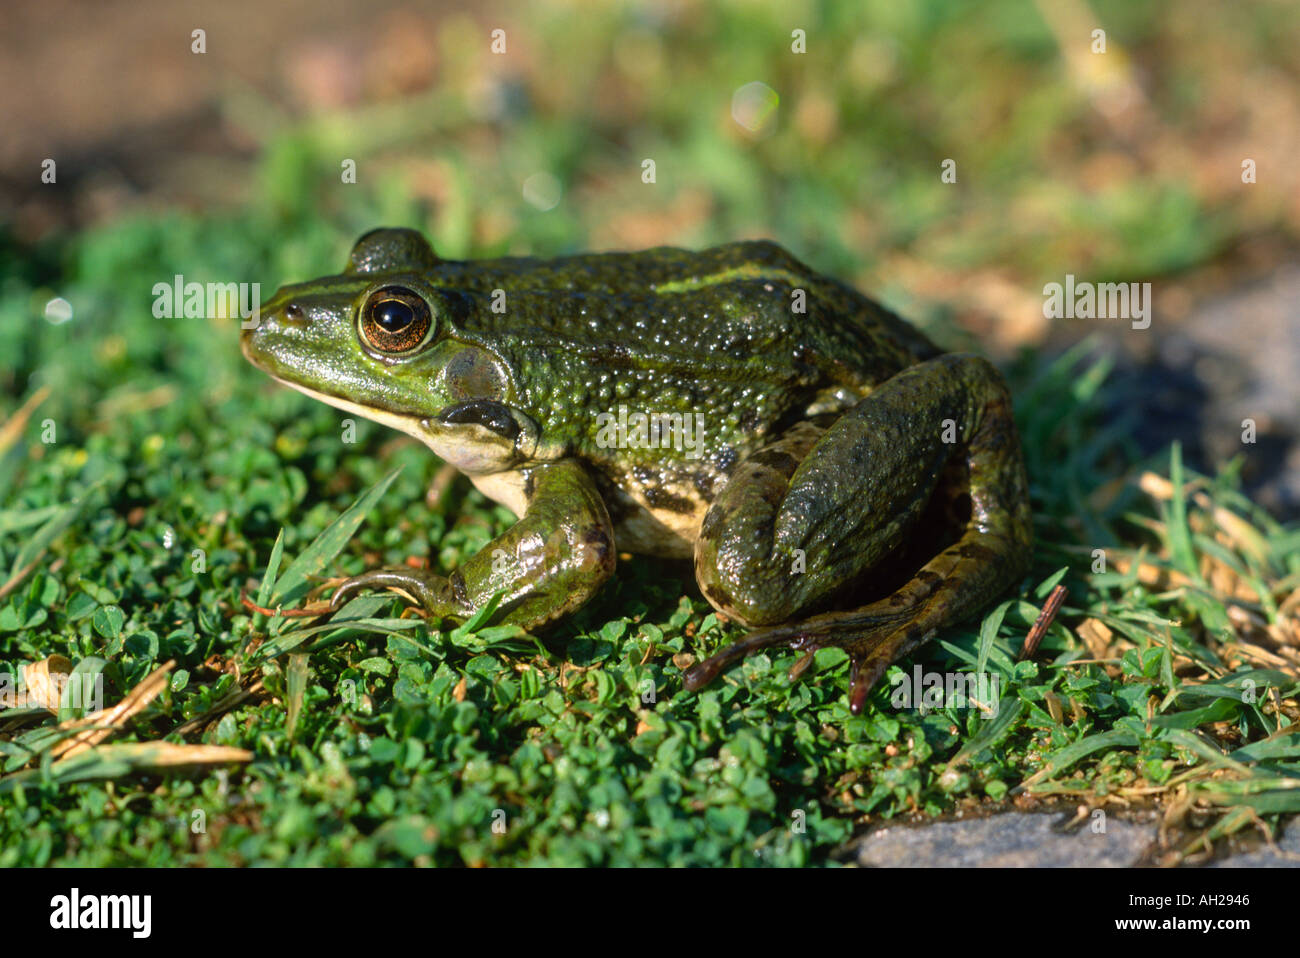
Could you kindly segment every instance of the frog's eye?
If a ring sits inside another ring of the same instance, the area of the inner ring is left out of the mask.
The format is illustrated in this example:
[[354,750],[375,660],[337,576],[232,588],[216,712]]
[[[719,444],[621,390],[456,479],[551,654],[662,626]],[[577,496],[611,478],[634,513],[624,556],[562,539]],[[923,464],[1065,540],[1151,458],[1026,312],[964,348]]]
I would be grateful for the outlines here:
[[361,308],[358,326],[362,340],[375,351],[389,355],[399,355],[413,351],[425,342],[432,324],[430,308],[423,298],[408,288],[397,286],[388,286],[375,291]]

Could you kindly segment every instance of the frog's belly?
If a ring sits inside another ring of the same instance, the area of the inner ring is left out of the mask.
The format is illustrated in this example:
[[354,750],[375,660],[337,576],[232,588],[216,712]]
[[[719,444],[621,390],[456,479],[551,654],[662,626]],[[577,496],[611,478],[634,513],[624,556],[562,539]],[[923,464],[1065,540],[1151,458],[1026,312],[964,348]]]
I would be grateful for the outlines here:
[[692,499],[690,511],[682,511],[679,505],[672,509],[656,508],[640,502],[620,489],[614,496],[619,501],[611,505],[611,517],[618,515],[614,521],[616,546],[619,551],[673,558],[689,558],[693,555],[694,545],[708,504],[697,497]]
[[[615,545],[619,551],[673,558],[688,558],[693,555],[694,543],[709,504],[698,491],[683,484],[675,484],[670,490],[656,489],[648,494],[665,504],[651,505],[645,491],[633,485],[633,494],[616,485],[601,482],[602,490],[614,527]],[[471,481],[483,494],[503,505],[520,518],[524,515],[527,505],[522,471],[470,475]]]

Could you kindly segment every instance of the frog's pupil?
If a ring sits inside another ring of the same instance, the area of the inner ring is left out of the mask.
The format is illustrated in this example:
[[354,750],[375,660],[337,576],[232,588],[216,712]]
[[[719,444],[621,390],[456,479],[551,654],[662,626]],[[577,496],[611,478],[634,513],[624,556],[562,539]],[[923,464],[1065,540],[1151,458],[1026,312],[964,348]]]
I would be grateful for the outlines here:
[[410,325],[414,320],[414,312],[410,306],[398,300],[386,300],[376,305],[373,314],[374,321],[382,328],[389,333],[396,333]]

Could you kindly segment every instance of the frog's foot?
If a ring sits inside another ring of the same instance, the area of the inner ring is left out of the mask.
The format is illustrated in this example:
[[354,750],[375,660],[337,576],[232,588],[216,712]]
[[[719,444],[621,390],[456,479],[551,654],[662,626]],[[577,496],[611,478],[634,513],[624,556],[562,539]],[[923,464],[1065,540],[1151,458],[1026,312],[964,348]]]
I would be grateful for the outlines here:
[[377,589],[388,589],[397,592],[431,618],[466,618],[474,611],[456,595],[456,573],[450,579],[425,570],[405,568],[376,569],[347,579],[336,590],[330,600],[331,611],[335,611],[362,592]]
[[937,626],[948,618],[943,592],[955,590],[960,578],[940,578],[938,573],[925,571],[888,599],[855,610],[829,613],[792,623],[759,629],[686,671],[683,686],[690,691],[702,688],[737,661],[758,650],[783,645],[805,653],[790,670],[791,680],[797,679],[811,663],[814,653],[821,648],[842,647],[850,657],[850,682],[849,705],[852,715],[860,714],[869,693],[890,665],[932,637]]
[[[973,615],[1016,580],[1027,566],[1032,545],[1026,480],[1006,386],[994,368],[978,357],[950,354],[907,368],[877,387],[825,430],[804,421],[739,463],[705,515],[696,544],[694,568],[703,594],[716,609],[759,631],[691,669],[685,677],[686,688],[699,688],[730,664],[755,650],[785,644],[807,653],[793,670],[801,673],[817,648],[842,647],[852,659],[851,709],[856,714],[887,667],[941,629]],[[927,508],[948,499],[964,504],[948,519],[955,542],[932,556],[898,591],[870,604],[808,617],[805,611],[840,602],[851,583],[870,581],[894,559]]]

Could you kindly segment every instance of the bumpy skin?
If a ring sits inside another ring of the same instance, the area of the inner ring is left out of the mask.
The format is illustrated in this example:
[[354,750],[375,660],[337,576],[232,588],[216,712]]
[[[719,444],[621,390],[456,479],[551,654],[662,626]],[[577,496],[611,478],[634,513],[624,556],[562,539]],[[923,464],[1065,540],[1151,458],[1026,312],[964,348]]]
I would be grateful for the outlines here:
[[[344,274],[281,289],[242,339],[245,356],[278,379],[327,402],[412,433],[518,514],[522,520],[448,577],[404,569],[372,571],[347,582],[335,595],[336,604],[363,588],[390,587],[409,595],[431,615],[461,620],[503,591],[499,620],[536,628],[580,606],[610,577],[618,550],[694,558],[702,593],[718,610],[761,631],[687,673],[686,686],[698,688],[741,654],[778,642],[809,650],[834,644],[853,659],[853,711],[889,664],[941,628],[971,616],[1024,573],[1032,548],[1025,476],[1006,387],[994,367],[974,356],[944,355],[906,323],[854,290],[812,271],[771,242],[737,243],[697,252],[666,248],[545,260],[440,261],[417,232],[380,229],[360,239]],[[621,409],[695,421],[694,444],[611,445],[598,417]],[[392,294],[427,309],[428,334],[399,355],[379,348],[370,320]]]

